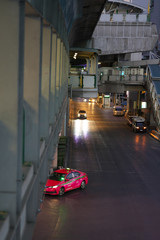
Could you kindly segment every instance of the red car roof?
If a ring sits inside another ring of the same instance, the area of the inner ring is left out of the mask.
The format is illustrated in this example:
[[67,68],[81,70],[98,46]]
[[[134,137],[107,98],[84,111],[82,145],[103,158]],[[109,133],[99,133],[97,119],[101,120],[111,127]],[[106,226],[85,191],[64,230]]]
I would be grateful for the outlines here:
[[64,169],[59,169],[54,172],[56,172],[64,174],[68,174],[70,172],[75,170],[68,168],[62,168]]

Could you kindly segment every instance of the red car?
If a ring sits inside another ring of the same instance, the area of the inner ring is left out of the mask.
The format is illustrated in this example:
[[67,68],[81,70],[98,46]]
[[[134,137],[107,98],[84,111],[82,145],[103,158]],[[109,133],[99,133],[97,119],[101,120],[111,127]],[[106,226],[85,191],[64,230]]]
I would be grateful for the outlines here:
[[88,183],[88,177],[86,173],[76,170],[68,168],[62,168],[64,169],[59,169],[54,171],[52,175],[51,174],[48,180],[47,179],[46,185],[44,190],[45,194],[54,195],[63,195],[65,192],[78,188],[84,189],[85,188],[87,183]]

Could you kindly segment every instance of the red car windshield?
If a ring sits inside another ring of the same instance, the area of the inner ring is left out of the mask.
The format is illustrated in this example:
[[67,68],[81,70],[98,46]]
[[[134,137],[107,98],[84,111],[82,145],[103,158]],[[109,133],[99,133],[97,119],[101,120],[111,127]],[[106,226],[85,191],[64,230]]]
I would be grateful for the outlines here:
[[55,172],[48,178],[51,180],[59,181],[63,181],[65,178],[66,174],[62,173]]

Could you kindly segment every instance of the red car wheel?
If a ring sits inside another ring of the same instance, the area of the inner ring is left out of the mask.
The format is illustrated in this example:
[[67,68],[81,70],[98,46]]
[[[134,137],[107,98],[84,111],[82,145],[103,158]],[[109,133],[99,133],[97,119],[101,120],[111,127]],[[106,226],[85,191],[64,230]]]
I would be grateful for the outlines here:
[[59,191],[59,196],[60,196],[64,195],[65,190],[64,187],[61,187]]
[[85,181],[82,181],[81,185],[80,186],[81,189],[85,189],[86,185]]

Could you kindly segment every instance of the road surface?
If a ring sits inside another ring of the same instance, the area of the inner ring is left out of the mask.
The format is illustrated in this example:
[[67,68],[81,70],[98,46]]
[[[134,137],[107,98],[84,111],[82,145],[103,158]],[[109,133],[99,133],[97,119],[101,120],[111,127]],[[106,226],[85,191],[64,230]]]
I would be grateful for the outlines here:
[[[133,133],[124,117],[117,117],[113,116],[112,109],[100,109],[96,103],[80,102],[72,100],[70,110],[70,148],[67,166],[84,171],[88,173],[89,181],[87,188],[83,191],[79,189],[67,193],[62,197],[50,196],[46,197],[41,211],[38,216],[33,236],[33,240],[112,240],[160,240],[160,143],[146,133]],[[87,119],[83,120],[77,119],[77,111],[81,109],[87,110]]]

